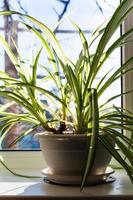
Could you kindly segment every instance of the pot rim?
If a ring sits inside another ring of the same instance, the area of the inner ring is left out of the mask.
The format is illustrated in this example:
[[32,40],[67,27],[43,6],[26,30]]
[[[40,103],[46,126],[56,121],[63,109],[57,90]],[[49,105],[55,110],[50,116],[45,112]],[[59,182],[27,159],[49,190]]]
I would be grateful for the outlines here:
[[67,133],[61,134],[55,134],[52,132],[39,132],[41,133],[37,133],[36,135],[42,137],[46,137],[44,136],[48,137],[46,136],[51,137],[70,137],[68,136],[73,137],[80,137],[84,136],[84,137],[88,135],[84,134],[73,134],[72,132],[68,132],[68,135]]
[[45,131],[47,132],[41,132],[36,134],[37,137],[41,137],[41,138],[45,137],[54,138],[60,138],[58,137],[63,138],[80,138],[78,137],[82,138],[86,138],[90,136],[91,135],[81,134],[74,134],[71,132],[66,132],[63,134],[54,134],[53,132],[49,132]]

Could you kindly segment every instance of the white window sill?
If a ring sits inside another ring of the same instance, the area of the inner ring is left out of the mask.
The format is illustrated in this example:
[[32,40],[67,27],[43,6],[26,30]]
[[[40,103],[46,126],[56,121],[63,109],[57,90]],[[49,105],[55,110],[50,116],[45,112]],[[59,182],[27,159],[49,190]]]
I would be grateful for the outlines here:
[[[131,183],[125,173],[124,170],[116,170],[115,174],[112,176],[116,176],[116,181],[112,183],[105,184],[94,186],[88,186],[84,188],[83,192],[80,192],[80,188],[78,187],[66,186],[62,186],[53,184],[45,183],[44,184],[43,179],[31,179],[23,178],[15,176],[4,170],[1,170],[0,177],[0,200],[9,199],[14,199],[12,200],[19,199],[48,199],[54,199],[52,200],[59,199],[76,199],[74,200],[83,199],[94,200],[99,199],[114,200],[118,199],[123,200],[132,200],[133,198],[133,187]],[[31,170],[17,170],[17,172],[30,175],[38,175],[41,173],[37,170]]]
[[[43,158],[42,153],[41,151],[0,151],[0,156],[2,156],[2,157],[9,168],[13,170],[16,169],[22,170],[27,169],[38,170],[42,171],[41,170],[46,167],[46,165]],[[112,159],[110,164],[111,164],[112,167],[115,168],[121,167],[119,163],[114,159]],[[0,163],[0,170],[3,169],[4,169],[2,165]]]
[[[124,170],[116,170],[116,174],[112,174],[118,179],[113,183],[87,187],[86,186],[82,193],[80,193],[80,188],[76,187],[53,185],[48,184],[43,182],[43,179],[28,179],[15,176],[10,173],[4,168],[0,164],[0,200],[9,199],[28,199],[31,197],[32,200],[37,199],[61,199],[73,199],[77,200],[80,199],[87,199],[92,200],[99,199],[114,200],[112,199],[123,200],[133,200],[133,187],[131,183]],[[45,168],[45,164],[42,158],[42,152],[40,151],[34,152],[0,152],[0,154],[4,159],[9,168],[18,173],[26,175],[37,176],[41,176],[41,169]]]
[[[45,168],[45,164],[42,156],[42,152],[40,151],[0,151],[0,155],[3,159],[9,168],[13,170],[16,169],[20,169],[18,170],[25,169],[36,169],[34,170],[38,169],[40,170],[44,168]],[[3,167],[0,163],[0,171],[2,167],[3,170]]]

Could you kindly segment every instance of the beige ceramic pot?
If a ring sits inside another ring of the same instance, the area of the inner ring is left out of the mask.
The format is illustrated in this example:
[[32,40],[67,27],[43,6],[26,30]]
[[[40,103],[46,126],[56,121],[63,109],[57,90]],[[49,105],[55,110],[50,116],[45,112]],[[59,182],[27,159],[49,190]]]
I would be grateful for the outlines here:
[[[87,136],[83,135],[58,134],[58,135],[50,133],[39,133],[37,135],[39,139],[41,148],[47,167],[42,171],[44,175],[45,175],[52,181],[57,183],[66,184],[77,185],[81,183],[81,181],[82,173],[86,155],[87,143]],[[108,175],[112,173],[112,172],[113,171],[108,168],[107,167],[111,159],[111,156],[100,142],[98,142],[98,145],[95,159],[91,174],[88,178],[88,184],[93,184],[101,182],[106,179]]]

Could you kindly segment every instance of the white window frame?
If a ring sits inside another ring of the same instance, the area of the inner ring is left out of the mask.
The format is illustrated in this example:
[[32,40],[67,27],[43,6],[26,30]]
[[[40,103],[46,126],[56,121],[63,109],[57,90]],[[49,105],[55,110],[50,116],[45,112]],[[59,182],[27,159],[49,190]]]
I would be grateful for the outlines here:
[[[133,90],[133,71],[131,72],[130,72],[125,75],[124,74],[123,81],[123,92],[129,91]],[[132,113],[133,111],[133,93],[132,93],[125,95],[123,98],[123,104],[124,108],[131,111]],[[123,50],[123,61],[126,61],[128,59],[132,56],[133,56],[133,45],[132,43],[130,44],[126,44]],[[132,28],[133,26],[133,14],[130,14],[128,18],[125,21],[123,28],[124,28],[124,32],[125,32]]]
[[[10,169],[11,168],[12,170],[19,169],[38,169],[39,171],[45,167],[45,164],[42,157],[41,152],[41,151],[1,151],[0,154],[4,159]],[[129,73],[123,77],[123,91],[125,92],[131,90],[133,90],[133,71],[131,74],[131,72]],[[123,98],[124,108],[131,110],[133,113],[133,93],[131,93],[127,95]],[[124,49],[123,52],[123,59],[124,61],[128,59],[128,58],[132,56],[133,49],[133,45],[127,44]],[[125,22],[123,27],[125,32],[131,28],[132,27],[133,19],[133,14],[131,14],[127,19]],[[4,169],[4,168],[0,163],[0,171],[2,167],[3,171]],[[113,162],[114,164],[114,161]]]

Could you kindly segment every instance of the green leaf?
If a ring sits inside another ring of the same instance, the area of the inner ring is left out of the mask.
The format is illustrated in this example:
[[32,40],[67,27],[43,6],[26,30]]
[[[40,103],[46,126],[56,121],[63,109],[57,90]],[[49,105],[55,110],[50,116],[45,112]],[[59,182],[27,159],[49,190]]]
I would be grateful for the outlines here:
[[92,64],[92,68],[94,67],[96,69],[100,59],[105,47],[110,39],[114,33],[115,31],[122,22],[124,20],[122,16],[126,13],[126,17],[125,15],[126,18],[128,12],[129,14],[132,10],[130,9],[132,2],[132,0],[124,0],[116,10],[111,18],[111,19],[107,25],[106,27],[103,35],[102,38],[101,38],[96,51]]
[[42,51],[42,47],[38,52],[35,59],[33,66],[32,75],[32,84],[35,85],[36,85],[37,74],[37,70],[38,62]]
[[[88,77],[87,78],[85,89],[85,90],[89,87],[91,86],[92,82],[93,81],[95,77],[97,72],[97,68],[99,64],[101,58],[103,54],[104,50],[110,39],[113,35],[115,31],[124,20],[127,16],[127,14],[128,14],[132,11],[133,7],[130,5],[132,5],[132,0],[124,0],[116,10],[111,18],[111,19],[107,25],[101,38],[98,44],[95,55],[94,56],[91,66],[91,71]],[[132,7],[132,9],[130,8]]]
[[92,114],[92,120],[91,125],[92,123],[91,129],[92,127],[92,131],[91,140],[89,135],[87,136],[89,141],[90,138],[90,143],[88,148],[87,151],[87,157],[85,165],[83,172],[84,172],[83,175],[81,185],[81,189],[82,191],[83,187],[87,180],[88,176],[90,173],[93,166],[93,165],[95,158],[96,148],[98,139],[99,131],[99,119],[98,104],[97,93],[96,89],[89,89],[90,94],[91,92],[90,99]]
[[1,35],[0,36],[0,41],[2,44],[6,52],[10,58],[12,62],[15,66],[16,66],[20,65],[18,63],[18,61],[15,55],[11,49],[11,47],[9,45]]
[[40,125],[36,125],[31,128],[30,128],[27,130],[23,132],[14,140],[9,144],[9,148],[17,143],[21,140],[26,136],[29,134],[33,133],[31,132],[33,131],[38,127],[41,125],[39,124]]
[[12,84],[12,87],[16,85],[19,86],[28,87],[29,88],[33,88],[39,91],[43,94],[47,96],[47,95],[51,97],[52,97],[65,106],[66,106],[64,102],[57,96],[51,92],[47,90],[37,86],[27,83],[26,83],[18,82],[20,83],[16,83]]
[[100,125],[100,129],[103,131],[104,129],[104,132],[109,132],[112,136],[113,134],[115,138],[116,137],[120,138],[129,146],[130,144],[132,151],[133,149],[133,144],[132,146],[130,138],[118,131],[118,130],[106,127],[101,127]]
[[99,89],[98,93],[98,97],[100,97],[105,90],[115,81],[117,76],[124,70],[128,67],[132,65],[133,63],[133,57],[130,58],[120,67],[112,74],[103,86]]
[[[117,39],[107,50],[101,57],[100,61],[96,70],[95,69],[95,74],[97,74],[100,69],[101,68],[103,64],[107,59],[110,55],[116,48],[126,44],[126,42],[125,42],[127,39],[128,38],[131,36],[132,36],[133,32],[133,29],[131,29]],[[96,76],[92,77],[95,78],[95,77]]]
[[129,176],[132,183],[133,183],[133,178],[132,173],[133,175],[133,170],[124,160],[114,147],[111,143],[110,141],[113,139],[111,138],[106,134],[105,136],[104,134],[104,138],[102,135],[102,138],[99,134],[99,139],[102,143],[104,146],[115,159],[122,165],[127,172],[128,176]]
[[122,153],[123,151],[123,153],[129,161],[132,167],[133,165],[133,147],[131,152],[131,148],[130,150],[129,146],[125,145],[123,141],[123,137],[122,136],[120,137],[119,138],[113,135],[111,135],[118,146],[120,149]]
[[17,119],[11,119],[13,120],[8,120],[8,122],[6,122],[6,124],[0,126],[0,136],[1,134],[0,139],[0,145],[1,147],[2,143],[6,136],[8,132],[16,123],[16,122],[20,121]]
[[[125,95],[133,92],[133,90],[129,90],[131,91],[124,92],[116,95],[110,98],[104,103],[101,105],[100,105],[99,109],[100,109],[105,106],[105,105],[109,103],[117,98],[118,98]],[[101,109],[101,111],[102,111],[102,110]]]

